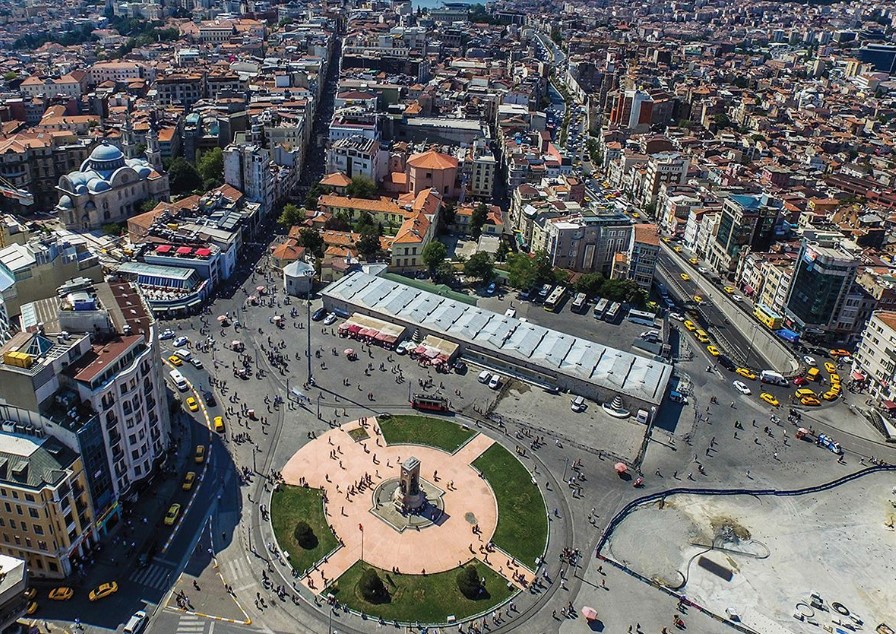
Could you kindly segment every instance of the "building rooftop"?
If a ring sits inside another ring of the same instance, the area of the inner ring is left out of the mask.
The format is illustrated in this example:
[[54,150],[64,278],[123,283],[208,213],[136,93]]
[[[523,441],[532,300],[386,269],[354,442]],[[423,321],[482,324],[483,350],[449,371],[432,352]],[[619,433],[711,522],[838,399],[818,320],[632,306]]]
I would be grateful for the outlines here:
[[546,372],[560,372],[581,380],[588,381],[602,388],[658,405],[662,400],[673,368],[668,364],[512,318],[361,272],[354,272],[325,288],[323,294],[359,307],[364,312],[369,311],[420,325],[452,340],[468,342],[543,368]]
[[65,472],[76,459],[77,454],[53,437],[39,437],[8,430],[15,429],[15,424],[7,422],[0,426],[0,482],[18,486],[39,489],[45,484],[56,485],[65,477]]

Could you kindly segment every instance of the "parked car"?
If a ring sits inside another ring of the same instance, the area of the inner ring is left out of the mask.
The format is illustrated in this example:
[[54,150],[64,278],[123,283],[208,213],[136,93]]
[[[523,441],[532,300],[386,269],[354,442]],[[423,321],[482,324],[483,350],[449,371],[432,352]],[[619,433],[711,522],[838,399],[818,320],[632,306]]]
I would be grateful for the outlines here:
[[217,404],[216,399],[213,392],[209,391],[205,391],[203,394],[203,397],[208,407],[215,407]]
[[491,372],[487,370],[484,370],[479,373],[478,377],[478,381],[484,384],[488,384],[492,377]]
[[162,340],[166,340],[171,339],[175,337],[175,333],[174,331],[170,329],[165,329],[160,335],[160,339]]
[[173,341],[173,345],[176,347],[180,347],[184,346],[188,344],[189,340],[186,336],[181,336],[177,338]]
[[337,315],[334,313],[329,313],[325,319],[323,320],[324,325],[331,325],[337,321]]
[[494,390],[496,390],[500,388],[502,384],[502,379],[500,375],[495,374],[491,378],[488,383],[488,387]]
[[320,321],[325,318],[327,314],[327,310],[325,308],[321,307],[314,311],[311,317],[313,321]]
[[198,369],[202,369],[203,368],[203,364],[201,360],[196,357],[191,357],[190,362],[194,367]]

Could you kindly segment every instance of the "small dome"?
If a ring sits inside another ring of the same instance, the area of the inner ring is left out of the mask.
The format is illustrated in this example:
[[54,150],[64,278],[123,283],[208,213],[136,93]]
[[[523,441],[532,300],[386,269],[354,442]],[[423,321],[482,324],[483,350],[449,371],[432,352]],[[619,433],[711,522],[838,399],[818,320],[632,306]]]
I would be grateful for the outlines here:
[[95,193],[107,191],[111,188],[108,182],[99,178],[93,178],[88,182],[87,186],[90,191]]
[[59,208],[69,209],[73,208],[73,201],[69,196],[64,194],[60,198],[57,205]]
[[123,154],[119,148],[110,144],[106,141],[103,141],[100,145],[96,147],[90,155],[90,161],[115,161],[124,158]]
[[80,183],[75,186],[75,193],[79,195],[82,194],[87,193],[88,190],[86,185],[82,183]]
[[137,174],[141,179],[145,179],[149,177],[152,172],[152,168],[148,166],[144,165],[136,168]]
[[86,181],[86,175],[82,172],[73,172],[69,174],[68,173],[68,177],[72,185],[72,186],[76,187],[80,184],[84,184]]

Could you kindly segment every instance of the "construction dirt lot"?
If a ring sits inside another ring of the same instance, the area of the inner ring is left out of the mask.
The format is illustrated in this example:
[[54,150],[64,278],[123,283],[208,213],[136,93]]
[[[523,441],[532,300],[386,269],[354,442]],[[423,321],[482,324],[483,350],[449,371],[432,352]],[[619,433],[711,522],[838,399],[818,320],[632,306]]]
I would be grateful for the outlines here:
[[[602,554],[674,589],[720,616],[732,609],[746,625],[764,634],[849,631],[858,624],[846,612],[863,621],[863,631],[872,631],[880,622],[896,628],[896,605],[891,598],[896,582],[896,533],[892,527],[896,516],[896,479],[892,471],[874,473],[827,491],[811,495],[787,497],[739,495],[723,496],[697,495],[675,495],[634,510],[613,533]],[[824,609],[810,607],[812,592],[822,597]],[[804,614],[805,621],[795,618],[795,612]],[[838,630],[838,622],[852,627]]]

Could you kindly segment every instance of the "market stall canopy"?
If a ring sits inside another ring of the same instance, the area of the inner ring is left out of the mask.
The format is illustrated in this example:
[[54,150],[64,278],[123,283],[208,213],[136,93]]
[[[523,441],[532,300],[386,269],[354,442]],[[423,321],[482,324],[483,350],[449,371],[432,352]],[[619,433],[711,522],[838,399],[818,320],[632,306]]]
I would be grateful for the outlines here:
[[625,473],[627,472],[628,468],[624,463],[619,462],[615,464],[614,468],[616,472],[620,474]]

